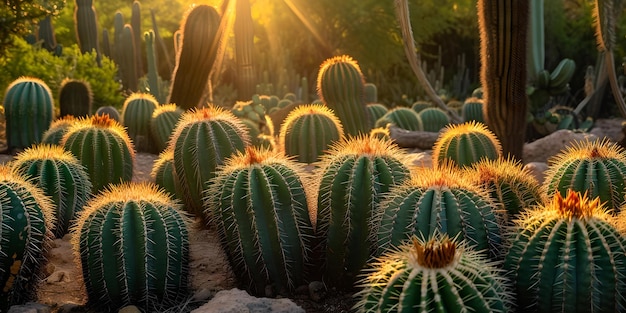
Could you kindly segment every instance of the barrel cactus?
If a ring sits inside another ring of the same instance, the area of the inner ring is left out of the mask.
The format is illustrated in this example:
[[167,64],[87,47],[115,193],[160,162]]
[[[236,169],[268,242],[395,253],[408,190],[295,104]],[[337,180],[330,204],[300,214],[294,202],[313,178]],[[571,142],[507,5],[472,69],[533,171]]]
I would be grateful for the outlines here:
[[53,98],[50,90],[46,83],[38,78],[28,77],[22,77],[13,81],[7,88],[4,97],[3,105],[6,119],[7,145],[9,149],[17,148],[20,149],[26,148],[33,144],[41,142],[43,134],[49,127],[54,117],[54,109]]
[[163,151],[167,146],[170,138],[183,111],[182,109],[173,104],[164,104],[157,107],[152,114],[150,122],[150,128],[153,139],[158,151]]
[[288,293],[307,281],[306,273],[311,263],[310,253],[314,234],[309,211],[309,192],[302,180],[302,172],[298,165],[278,152],[249,146],[244,153],[237,153],[226,160],[224,165],[219,168],[215,176],[210,180],[205,199],[207,208],[206,213],[217,227],[222,245],[235,272],[243,286],[249,286],[253,294],[264,294],[266,286],[270,285],[280,294]]
[[61,82],[61,86],[59,90],[59,98],[60,116],[63,117],[69,115],[79,117],[89,116],[91,114],[93,98],[90,84],[86,81],[66,78]]
[[104,189],[108,184],[132,180],[135,154],[133,146],[124,128],[106,115],[95,115],[89,118],[82,118],[69,128],[61,142],[64,149],[71,152],[81,163],[86,169],[92,183],[92,193],[96,193]]
[[483,123],[473,122],[446,126],[433,146],[433,164],[436,166],[443,163],[450,163],[460,167],[468,166],[484,158],[494,160],[502,156],[502,148],[499,140]]
[[549,203],[534,207],[525,212],[517,222],[509,251],[504,264],[517,295],[517,307],[520,312],[623,312],[626,308],[626,299],[624,295],[626,291],[626,238],[617,231],[612,222],[614,217],[605,210],[599,198],[589,199],[586,194],[568,190],[565,196],[556,192]]
[[117,185],[113,185],[89,201],[79,218],[73,231],[72,241],[75,255],[78,260],[86,290],[89,306],[107,309],[113,311],[128,305],[135,305],[148,311],[160,311],[178,304],[187,297],[189,277],[189,247],[188,222],[178,203],[149,183],[123,183]]
[[348,55],[342,55],[325,60],[320,67],[317,79],[317,85],[318,95],[322,101],[332,109],[338,117],[344,127],[346,134],[354,136],[360,134],[367,134],[371,128],[368,119],[368,114],[365,101],[364,78],[360,68],[356,61]]
[[206,108],[196,109],[183,113],[172,135],[169,148],[174,151],[174,162],[176,174],[184,195],[183,200],[186,210],[198,216],[202,216],[203,208],[202,196],[207,181],[213,177],[218,166],[222,164],[226,158],[239,151],[243,151],[250,141],[248,134],[243,123],[230,112],[219,107],[212,105]]
[[413,172],[413,176],[406,183],[391,189],[380,205],[382,213],[376,221],[378,241],[378,253],[400,245],[404,241],[408,240],[414,235],[421,237],[430,237],[437,231],[466,241],[469,247],[483,253],[491,259],[498,260],[503,256],[503,232],[502,227],[503,217],[502,212],[497,211],[488,193],[474,185],[459,171],[451,167],[441,167],[436,169],[428,168],[421,168]]
[[71,125],[75,123],[78,119],[72,115],[68,115],[61,118],[55,120],[51,123],[49,128],[43,134],[41,143],[59,145],[64,135]]
[[307,163],[312,163],[318,161],[332,143],[340,140],[343,136],[343,128],[341,123],[332,110],[325,106],[321,105],[301,105],[292,110],[282,124],[279,135],[279,145],[286,155],[295,157],[298,162]]
[[600,197],[600,201],[605,202],[608,209],[618,210],[624,202],[626,194],[626,152],[618,144],[605,140],[575,142],[550,159],[543,186],[545,192],[550,198],[557,192],[565,196],[568,189],[583,192],[588,192],[590,198]]
[[67,233],[72,222],[91,196],[91,183],[88,175],[81,163],[69,152],[57,145],[40,144],[31,147],[18,154],[11,164],[14,169],[30,179],[52,200],[56,210],[56,222],[53,226],[52,231],[57,238],[61,238]]
[[0,310],[7,312],[9,306],[16,304],[23,304],[36,299],[36,288],[42,277],[42,271],[45,260],[45,255],[52,238],[51,230],[54,224],[54,206],[48,197],[46,197],[42,190],[31,183],[22,175],[14,171],[8,165],[0,165],[0,213],[2,217],[0,224],[1,237],[0,242],[0,283],[2,287],[0,291]]
[[422,123],[422,129],[425,131],[438,132],[451,122],[446,112],[439,108],[434,107],[432,108],[427,108],[419,112],[418,114]]
[[118,122],[119,123],[121,123],[121,117],[119,112],[115,107],[111,106],[102,106],[97,109],[94,115],[107,115],[112,119]]
[[404,243],[399,247],[389,251],[375,261],[364,273],[364,277],[360,283],[363,288],[357,295],[358,302],[355,306],[356,312],[503,312],[509,312],[512,302],[512,294],[501,269],[497,268],[494,262],[488,260],[470,248],[462,241],[443,235],[436,234],[423,241],[414,236],[411,242]]
[[154,181],[156,185],[160,187],[172,197],[178,199],[182,199],[182,192],[174,171],[174,154],[171,149],[167,149],[160,153],[153,165],[151,173],[151,177]]
[[464,101],[462,108],[462,117],[465,122],[472,121],[480,122],[481,123],[485,123],[483,111],[483,100],[475,97],[470,97]]
[[378,103],[369,103],[366,107],[368,111],[368,119],[370,123],[370,128],[374,128],[377,120],[383,116],[389,111],[387,107],[385,105]]
[[374,237],[373,219],[380,214],[379,204],[383,195],[396,185],[409,178],[409,170],[405,162],[406,153],[389,141],[368,136],[357,136],[346,139],[333,145],[320,161],[320,168],[315,174],[315,183],[318,187],[317,196],[317,221],[316,230],[321,242],[321,250],[323,266],[323,277],[326,283],[341,288],[351,288],[355,278],[376,248]]
[[377,120],[375,126],[378,127],[385,127],[388,123],[393,125],[403,129],[415,131],[419,131],[423,130],[423,124],[419,114],[409,108],[403,107],[397,107],[390,110],[387,113]]
[[122,125],[126,128],[128,135],[133,142],[136,149],[142,152],[154,152],[155,148],[155,144],[153,143],[150,125],[153,113],[159,105],[156,99],[150,94],[146,93],[136,92],[127,97],[122,108]]

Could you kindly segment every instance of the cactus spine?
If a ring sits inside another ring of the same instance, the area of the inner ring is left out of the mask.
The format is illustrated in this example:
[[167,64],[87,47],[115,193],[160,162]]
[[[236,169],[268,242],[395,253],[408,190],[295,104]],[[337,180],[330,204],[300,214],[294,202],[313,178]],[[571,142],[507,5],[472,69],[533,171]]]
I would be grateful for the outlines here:
[[463,121],[467,122],[472,121],[478,122],[484,124],[485,122],[483,111],[483,100],[475,97],[472,97],[465,100],[462,107],[462,113]]
[[133,93],[125,100],[122,110],[122,123],[126,128],[128,135],[133,142],[137,151],[147,152],[151,152],[155,150],[155,146],[152,139],[151,128],[151,120],[154,112],[159,105],[156,99],[151,94],[143,93]]
[[321,105],[301,105],[289,113],[281,127],[279,135],[279,145],[284,151],[286,155],[296,157],[298,162],[311,163],[318,161],[332,143],[340,140],[343,136],[343,128],[340,121],[328,107]]
[[387,113],[377,120],[375,126],[378,127],[385,127],[389,124],[392,124],[400,128],[408,130],[417,131],[423,130],[423,126],[422,121],[419,114],[413,110],[409,108],[403,107],[398,107],[388,111]]
[[6,129],[8,140],[7,144],[9,149],[16,148],[25,148],[41,141],[43,134],[49,127],[53,119],[54,111],[53,97],[49,88],[46,83],[39,79],[31,77],[22,77],[13,81],[7,88],[4,97],[3,105],[6,118]]
[[517,222],[512,244],[504,264],[516,291],[518,310],[526,312],[590,312],[623,312],[626,308],[626,300],[623,295],[626,289],[626,240],[614,227],[610,221],[614,218],[603,208],[598,198],[591,200],[585,195],[569,190],[564,198],[560,193],[556,193],[550,203],[528,210]]
[[51,123],[49,129],[44,132],[41,143],[56,145],[60,145],[61,141],[67,130],[73,124],[79,119],[71,115],[69,115],[64,117],[57,119]]
[[81,119],[72,125],[67,131],[62,140],[61,145],[76,157],[86,169],[92,183],[92,193],[95,194],[105,188],[108,184],[128,181],[132,179],[134,163],[134,149],[130,139],[122,126],[105,115],[95,115],[90,118]]
[[373,263],[372,268],[367,271],[361,283],[363,290],[357,294],[358,302],[355,306],[356,312],[503,312],[508,312],[511,306],[512,297],[502,273],[494,264],[461,242],[436,234],[426,241],[412,237],[412,243],[406,242],[398,248],[388,252]]
[[180,303],[187,295],[189,277],[189,238],[186,218],[180,210],[179,204],[157,189],[152,183],[124,183],[119,185],[113,185],[89,202],[81,214],[73,231],[73,242],[74,252],[80,264],[88,298],[88,305],[115,310],[127,305],[136,305],[148,311],[160,311]]
[[174,161],[174,154],[171,149],[167,149],[160,153],[153,165],[151,173],[151,177],[154,181],[156,185],[160,187],[172,197],[181,200],[183,197],[181,189],[175,174]]
[[174,104],[165,104],[157,107],[152,114],[150,122],[150,128],[152,136],[158,150],[161,151],[165,150],[172,134],[183,112],[184,111]]
[[51,230],[58,239],[62,237],[67,233],[71,223],[91,196],[91,183],[87,173],[84,168],[74,156],[59,146],[42,144],[28,148],[19,154],[11,164],[14,169],[32,180],[52,201],[56,209],[56,222]]
[[122,30],[119,40],[119,44],[116,48],[116,52],[118,56],[119,68],[123,89],[125,92],[137,92],[139,83],[138,81],[139,75],[137,70],[136,59],[135,55],[137,48],[135,45],[134,32],[130,24],[125,24]]
[[98,65],[101,65],[101,60],[98,37],[98,27],[95,7],[93,5],[93,0],[75,0],[74,21],[75,19],[75,30],[80,48],[82,53],[88,53],[95,52]]
[[369,134],[370,126],[368,122],[367,112],[364,94],[364,77],[356,61],[346,54],[328,59],[322,63],[318,74],[317,83],[317,87],[318,95],[322,101],[332,109],[339,118],[347,135]]
[[91,115],[93,98],[90,84],[86,81],[65,78],[62,82],[59,92],[59,98],[60,116],[63,117],[69,115],[77,117],[83,117]]
[[433,147],[433,164],[437,165],[450,162],[454,165],[461,167],[468,166],[484,158],[494,160],[501,157],[502,149],[499,141],[495,135],[483,124],[475,122],[467,122],[460,124],[447,126],[440,135]]
[[280,294],[293,290],[306,281],[306,274],[310,261],[310,254],[314,233],[309,213],[307,192],[297,165],[279,153],[252,147],[247,147],[245,153],[238,153],[230,157],[210,181],[205,200],[207,204],[207,213],[217,226],[221,241],[235,272],[242,282],[250,286],[253,294],[263,294],[267,285],[273,285]]

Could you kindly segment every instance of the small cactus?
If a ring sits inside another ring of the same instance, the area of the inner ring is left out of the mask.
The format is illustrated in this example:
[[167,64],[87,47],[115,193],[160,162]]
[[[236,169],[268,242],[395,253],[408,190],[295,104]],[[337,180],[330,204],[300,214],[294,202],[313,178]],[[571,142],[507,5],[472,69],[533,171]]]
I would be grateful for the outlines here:
[[154,152],[155,148],[155,144],[153,143],[150,125],[153,113],[159,105],[155,97],[150,94],[138,92],[136,92],[127,97],[122,108],[122,125],[126,128],[128,135],[133,142],[137,151],[144,152]]
[[382,104],[378,103],[371,103],[366,105],[366,107],[368,111],[368,119],[370,123],[370,128],[375,128],[376,121],[386,114],[389,111],[387,107]]
[[462,107],[462,117],[465,122],[473,121],[482,123],[486,123],[485,122],[483,111],[483,99],[472,97],[465,100]]
[[152,114],[150,122],[150,130],[158,151],[162,151],[166,149],[170,138],[183,112],[183,110],[174,104],[164,104],[157,107]]
[[173,198],[182,200],[182,192],[175,174],[174,165],[174,152],[170,149],[166,149],[165,151],[161,152],[152,167],[151,176],[157,186],[158,186],[168,193]]
[[91,115],[93,96],[89,82],[85,81],[65,78],[61,83],[61,86],[59,90],[59,98],[60,116],[63,117],[69,115],[77,117],[85,117]]
[[418,114],[422,123],[422,130],[432,132],[439,132],[443,128],[451,122],[446,112],[439,108],[434,107],[432,108],[427,108],[419,112]]
[[419,114],[409,108],[403,107],[397,107],[389,111],[376,121],[375,127],[384,127],[388,124],[392,124],[398,127],[403,129],[415,131],[419,131],[423,130],[423,124]]
[[451,164],[461,167],[468,166],[484,158],[494,160],[502,156],[502,148],[500,143],[496,136],[483,124],[475,122],[466,122],[462,124],[452,125],[446,126],[433,146],[433,164],[435,165],[452,162]]
[[119,123],[121,123],[121,117],[119,112],[115,107],[111,106],[102,106],[97,109],[94,115],[107,115],[112,119],[118,122]]
[[42,137],[41,143],[57,145],[60,145],[62,139],[66,132],[68,128],[78,120],[77,118],[71,115],[67,115],[67,116],[57,119],[53,121],[48,129],[44,133]]

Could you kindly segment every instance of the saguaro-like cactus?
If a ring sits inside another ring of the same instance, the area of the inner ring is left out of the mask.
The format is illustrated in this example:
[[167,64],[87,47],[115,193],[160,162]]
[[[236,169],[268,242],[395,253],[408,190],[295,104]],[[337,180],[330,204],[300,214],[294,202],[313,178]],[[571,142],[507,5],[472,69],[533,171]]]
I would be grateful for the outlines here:
[[69,115],[77,117],[83,117],[91,115],[93,98],[90,84],[86,81],[71,79],[64,79],[59,90],[59,98],[60,116],[63,117]]
[[569,190],[564,198],[557,192],[551,202],[528,210],[517,222],[511,247],[505,260],[505,267],[514,285],[518,310],[525,312],[621,312],[626,309],[626,301],[624,294],[626,287],[626,238],[612,226],[613,217],[605,211],[598,198],[591,200],[585,195]]
[[355,306],[356,312],[508,312],[511,306],[512,296],[502,272],[491,262],[462,243],[445,236],[435,235],[426,241],[412,237],[413,243],[407,242],[398,248],[390,251],[373,263],[371,268],[364,272],[365,276],[360,283],[363,288],[357,295],[359,301]]
[[21,77],[12,82],[7,88],[4,97],[3,103],[6,120],[7,143],[9,149],[16,148],[26,148],[33,144],[41,141],[43,134],[49,127],[53,119],[54,111],[53,97],[49,88],[46,83],[39,79],[31,77]]
[[159,151],[163,151],[167,146],[170,138],[183,112],[184,111],[174,104],[165,104],[157,107],[152,114],[150,122],[150,129],[155,145]]
[[461,124],[451,125],[447,126],[440,135],[433,147],[433,163],[436,167],[439,164],[449,163],[461,167],[468,166],[484,158],[494,160],[501,157],[502,149],[498,138],[483,124],[471,121]]
[[317,87],[318,95],[322,101],[332,109],[339,118],[347,135],[368,134],[371,127],[368,121],[364,92],[364,77],[356,61],[346,54],[328,59],[322,63],[318,74],[317,83]]
[[0,165],[0,213],[2,217],[0,224],[0,230],[2,234],[0,241],[0,276],[0,310],[7,312],[9,306],[16,304],[22,304],[36,299],[36,288],[42,277],[41,272],[45,257],[52,235],[50,231],[54,222],[54,210],[53,205],[40,189],[29,182],[21,175],[13,171],[9,166]]
[[88,175],[81,163],[70,153],[59,146],[53,145],[41,144],[29,148],[20,153],[11,164],[14,169],[29,178],[49,196],[55,206],[56,212],[56,222],[51,230],[57,238],[63,237],[67,232],[72,222],[91,196],[91,183]]
[[153,113],[159,105],[156,99],[151,94],[143,93],[133,93],[125,100],[122,110],[122,123],[126,128],[128,135],[133,142],[137,151],[150,152],[154,152],[156,147],[152,139],[151,124]]
[[135,305],[151,312],[162,311],[178,304],[187,297],[189,277],[189,243],[187,221],[178,204],[156,188],[152,183],[125,183],[120,185],[114,185],[90,201],[81,214],[73,231],[73,242],[74,252],[80,264],[88,298],[88,305],[115,311],[123,306]]
[[93,0],[75,0],[75,8],[74,13],[75,29],[80,49],[82,53],[88,53],[95,52],[98,64],[100,64],[101,59],[100,54],[98,34],[98,25],[95,7],[93,4]]
[[244,153],[239,153],[227,159],[224,164],[210,181],[206,199],[207,213],[217,227],[222,245],[227,253],[231,265],[244,286],[249,286],[254,294],[264,294],[266,286],[271,285],[280,293],[292,291],[306,280],[306,273],[311,261],[310,255],[314,233],[309,213],[309,204],[308,193],[301,179],[302,174],[295,163],[277,152],[248,147]]

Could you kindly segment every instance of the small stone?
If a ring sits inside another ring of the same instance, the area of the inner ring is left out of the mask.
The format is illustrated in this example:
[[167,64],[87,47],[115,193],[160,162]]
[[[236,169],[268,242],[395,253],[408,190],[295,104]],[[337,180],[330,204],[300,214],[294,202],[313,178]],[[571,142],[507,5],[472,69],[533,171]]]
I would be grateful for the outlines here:
[[267,285],[265,288],[265,296],[269,298],[274,298],[275,296],[274,288],[270,285]]
[[142,311],[137,307],[133,305],[129,305],[122,308],[117,312],[120,313],[142,313]]
[[195,292],[192,298],[193,302],[194,301],[200,302],[208,300],[214,296],[215,292],[207,288],[203,288]]
[[57,311],[57,313],[68,313],[79,312],[83,312],[85,311],[84,307],[76,303],[74,303],[69,302],[61,305]]
[[59,270],[54,272],[44,280],[49,284],[60,283],[64,283],[71,282],[72,280],[70,276],[69,272],[63,270]]
[[321,300],[325,297],[326,292],[326,288],[324,284],[322,282],[318,281],[312,281],[308,286],[310,299],[317,302]]
[[29,302],[23,305],[15,305],[10,307],[8,311],[8,313],[50,313],[51,311],[49,307],[39,303]]

